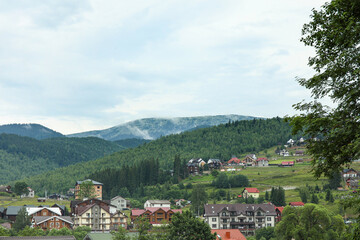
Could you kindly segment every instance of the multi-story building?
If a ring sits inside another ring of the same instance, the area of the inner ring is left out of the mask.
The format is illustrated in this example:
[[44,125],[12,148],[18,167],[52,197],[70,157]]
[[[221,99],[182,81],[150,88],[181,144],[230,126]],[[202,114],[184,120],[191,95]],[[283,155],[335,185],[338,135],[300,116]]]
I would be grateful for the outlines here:
[[266,227],[274,227],[276,215],[275,206],[271,204],[207,204],[204,206],[205,210],[204,219],[209,224],[211,229],[239,229],[243,234],[247,236],[251,236],[255,234],[255,230],[259,228]]
[[94,190],[93,191],[94,197],[101,200],[102,198],[102,188],[103,184],[99,182],[89,179],[82,181],[77,181],[75,185],[75,199],[78,200],[83,200],[81,199],[80,198],[80,194],[79,196],[80,190],[80,185],[85,182],[92,182]]
[[170,201],[166,200],[147,200],[144,204],[144,208],[152,207],[156,207],[169,208],[171,207],[171,205]]
[[73,215],[74,221],[74,227],[82,226],[86,226],[90,227],[92,231],[105,231],[114,230],[121,226],[127,227],[126,220],[127,216],[116,209],[116,207],[104,201],[96,199],[91,199],[78,203],[74,207]]
[[125,199],[120,196],[117,196],[111,199],[111,204],[117,207],[118,210],[122,210],[126,208],[127,208],[127,203],[126,199]]

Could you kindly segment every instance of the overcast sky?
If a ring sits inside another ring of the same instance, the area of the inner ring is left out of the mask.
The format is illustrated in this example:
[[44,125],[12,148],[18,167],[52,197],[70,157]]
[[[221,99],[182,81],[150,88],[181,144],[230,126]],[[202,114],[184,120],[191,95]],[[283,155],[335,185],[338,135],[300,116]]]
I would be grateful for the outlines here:
[[300,42],[302,25],[310,20],[311,9],[320,7],[326,2],[322,0],[233,0],[180,0],[176,1],[168,0],[75,0],[0,0],[0,124],[17,123],[38,123],[65,134],[110,127],[132,120],[148,117],[172,117],[231,114],[271,117],[295,114],[291,105],[309,97],[309,91],[298,85],[296,77],[310,77],[314,72],[307,65],[307,58],[314,54],[314,50]]

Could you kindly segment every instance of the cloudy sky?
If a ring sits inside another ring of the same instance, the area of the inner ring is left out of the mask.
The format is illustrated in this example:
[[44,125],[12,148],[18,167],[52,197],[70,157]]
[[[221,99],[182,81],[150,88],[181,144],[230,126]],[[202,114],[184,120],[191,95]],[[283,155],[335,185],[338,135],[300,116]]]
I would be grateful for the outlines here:
[[291,105],[309,97],[310,93],[296,82],[295,77],[309,77],[314,73],[307,65],[307,58],[315,53],[312,48],[304,46],[300,41],[302,25],[310,20],[311,8],[319,8],[325,0],[272,0],[212,0],[131,0],[126,1],[112,0],[0,0],[0,124],[17,123],[39,123],[65,134],[110,127],[127,121],[148,117],[171,117],[231,114],[271,117],[295,113]]

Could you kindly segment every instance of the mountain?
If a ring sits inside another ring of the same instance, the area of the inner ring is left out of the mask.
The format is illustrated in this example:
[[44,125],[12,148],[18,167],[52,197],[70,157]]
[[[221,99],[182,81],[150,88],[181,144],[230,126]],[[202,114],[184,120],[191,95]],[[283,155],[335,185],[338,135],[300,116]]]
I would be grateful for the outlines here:
[[39,140],[44,139],[50,138],[65,137],[62,134],[43,126],[39,124],[8,124],[6,125],[1,125],[0,128],[0,134],[2,133],[11,134],[15,134],[20,136],[24,136],[34,138]]
[[45,174],[22,179],[41,194],[45,189],[49,192],[64,192],[74,185],[77,180],[82,180],[87,178],[92,174],[102,170],[106,172],[111,169],[117,169],[127,166],[142,166],[145,161],[154,159],[159,162],[159,165],[162,169],[169,170],[173,168],[174,159],[176,155],[180,155],[181,161],[187,161],[192,158],[201,158],[206,160],[210,158],[216,158],[227,161],[234,155],[240,157],[250,153],[256,153],[262,150],[284,143],[290,138],[298,138],[298,136],[292,136],[291,133],[292,128],[280,118],[275,118],[271,119],[254,119],[250,121],[237,121],[207,128],[203,128],[192,131],[179,134],[168,135],[144,144],[136,148],[123,150],[93,161],[84,162],[50,171]]
[[115,143],[94,137],[82,138],[69,138],[63,137],[40,140],[28,137],[24,137],[12,134],[0,134],[0,185],[10,181],[42,173],[43,172],[77,163],[96,159],[121,150],[125,148]]
[[219,115],[215,116],[184,117],[174,118],[146,118],[133,121],[118,125],[117,126],[102,130],[89,131],[67,135],[69,137],[87,137],[91,136],[100,138],[111,141],[134,138],[147,139],[157,139],[162,136],[166,136],[172,134],[177,134],[185,131],[208,127],[226,123],[230,121],[249,120],[255,119],[256,117],[237,115]]

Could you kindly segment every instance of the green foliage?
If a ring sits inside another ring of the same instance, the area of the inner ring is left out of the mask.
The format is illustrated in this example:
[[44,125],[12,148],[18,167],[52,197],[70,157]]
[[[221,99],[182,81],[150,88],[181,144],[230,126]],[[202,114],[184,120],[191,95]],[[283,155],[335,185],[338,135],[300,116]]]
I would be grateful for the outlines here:
[[92,181],[85,181],[80,184],[79,194],[78,192],[78,194],[80,199],[84,199],[85,198],[90,199],[95,197],[96,195],[94,187],[94,183],[93,185]]
[[282,220],[276,225],[275,230],[276,235],[278,239],[293,239],[291,238],[300,239],[316,239],[320,240],[324,239],[328,239],[329,236],[336,237],[331,239],[339,239],[345,232],[345,225],[341,217],[341,216],[332,214],[325,208],[321,206],[313,204],[307,204],[303,207],[296,208],[288,206],[284,208],[283,213]]
[[333,108],[327,107],[316,101],[308,103],[297,103],[294,108],[304,113],[290,118],[295,134],[299,129],[311,137],[307,143],[307,152],[313,156],[314,174],[319,177],[323,174],[330,177],[334,170],[338,171],[346,164],[360,157],[360,123],[360,109],[357,104],[360,97],[360,51],[359,47],[360,41],[360,0],[333,0],[323,5],[320,10],[312,9],[311,21],[304,25],[302,32],[303,36],[301,40],[304,44],[315,48],[316,54],[310,58],[308,63],[317,73],[309,79],[299,79],[299,84],[310,90],[314,99],[320,99],[328,96],[337,106]]
[[138,239],[141,240],[145,240],[147,239],[148,231],[150,230],[151,226],[151,225],[148,219],[143,217],[139,217],[134,221],[136,222],[134,224],[136,229],[139,233],[139,235]]
[[259,240],[263,238],[266,240],[270,240],[270,239],[275,237],[275,228],[273,227],[267,227],[265,228],[261,228],[257,230],[256,231],[256,240]]
[[30,221],[30,217],[28,215],[25,207],[24,207],[22,208],[21,208],[12,227],[16,232],[18,232],[22,230],[27,226],[30,226],[31,222]]
[[127,234],[128,231],[125,229],[121,227],[119,227],[117,231],[111,231],[112,239],[115,240],[130,240],[130,238]]
[[24,229],[23,229],[18,232],[18,236],[42,236],[46,235],[46,232],[40,228],[31,228],[31,227],[27,225]]
[[271,191],[270,197],[270,201],[276,206],[284,206],[286,205],[285,198],[285,192],[283,188],[281,187],[275,188],[273,187]]
[[246,121],[238,121],[209,128],[196,130],[179,134],[167,136],[155,140],[133,149],[127,149],[110,155],[97,160],[84,163],[80,163],[26,179],[24,179],[33,189],[38,190],[46,189],[50,192],[66,191],[69,187],[73,187],[76,180],[80,179],[84,179],[89,175],[103,169],[117,169],[125,166],[140,165],[145,159],[158,159],[160,169],[169,170],[173,168],[173,164],[174,156],[180,155],[183,162],[195,157],[200,157],[204,159],[217,158],[224,160],[230,159],[232,155],[239,155],[251,152],[256,152],[275,145],[279,142],[286,142],[291,136],[291,127],[280,118],[274,118],[265,120],[261,119]]
[[[57,138],[41,140],[37,140],[32,138],[6,134],[0,134],[0,184],[15,180],[61,167],[77,163],[96,159],[103,156],[124,149],[115,143],[110,142],[97,138],[92,137],[86,138]],[[38,191],[40,189],[36,188],[34,189]]]
[[189,211],[185,211],[184,213],[180,214],[178,213],[174,214],[171,222],[169,225],[169,235],[167,239],[172,240],[186,239],[189,240],[216,240],[216,234],[211,234],[211,230],[209,225],[201,220],[197,218]]
[[307,203],[308,201],[309,198],[310,200],[310,193],[308,188],[307,187],[303,187],[299,189],[299,193],[301,200],[303,203]]
[[199,184],[197,186],[196,184],[192,191],[191,198],[191,203],[192,201],[191,207],[194,213],[195,213],[199,216],[203,213],[204,209],[204,204],[206,204],[208,196],[205,190],[205,187]]
[[1,226],[0,227],[0,236],[11,236],[11,234],[10,230],[7,229]]
[[233,176],[227,177],[229,176],[225,173],[220,173],[213,182],[212,185],[216,187],[217,188],[225,188],[234,187],[232,188],[239,187],[246,187],[250,185],[249,182],[248,178],[245,176],[240,174]]
[[28,192],[29,192],[27,188],[29,186],[24,182],[16,182],[14,188],[14,192],[18,195],[28,194]]

